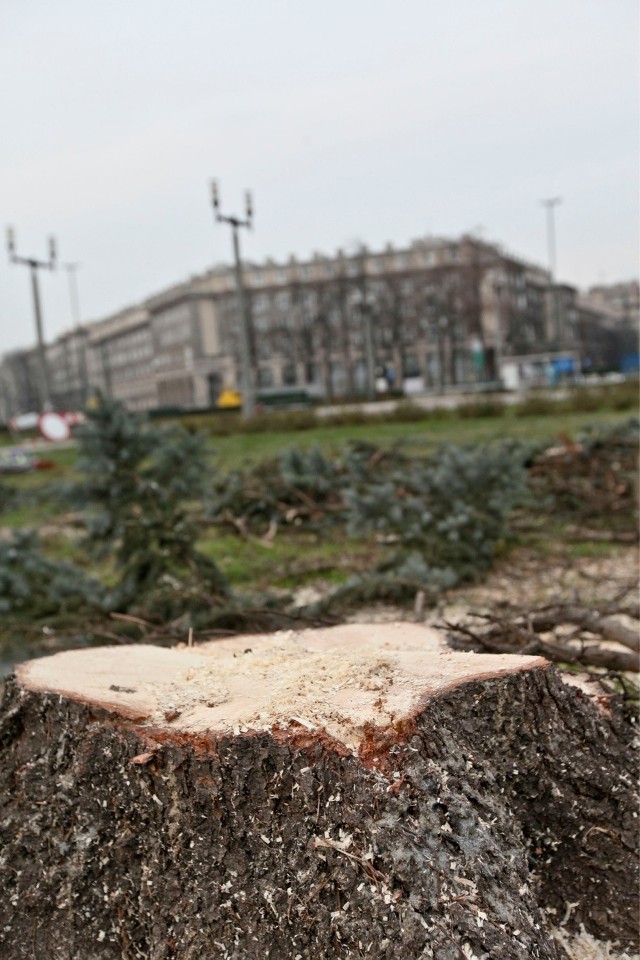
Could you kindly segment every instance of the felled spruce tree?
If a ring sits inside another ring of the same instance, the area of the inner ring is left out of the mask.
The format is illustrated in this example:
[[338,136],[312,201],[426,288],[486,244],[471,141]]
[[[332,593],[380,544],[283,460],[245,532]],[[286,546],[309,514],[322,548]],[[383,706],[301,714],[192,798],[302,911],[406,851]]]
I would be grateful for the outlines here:
[[51,560],[44,555],[37,534],[32,531],[15,531],[11,539],[0,541],[0,616],[31,622],[43,617],[64,616],[69,613],[92,612],[102,607],[104,595],[103,587],[95,578],[88,576],[78,567],[69,561]]
[[363,576],[354,577],[327,598],[328,606],[334,606],[358,598],[366,601],[380,599],[395,601],[414,595],[418,589],[434,596],[490,568],[501,544],[510,538],[509,518],[511,511],[526,492],[526,473],[524,465],[530,451],[524,445],[505,443],[498,446],[446,446],[427,459],[399,457],[398,463],[375,475],[357,463],[350,471],[352,483],[344,491],[348,529],[351,534],[373,533],[387,546],[389,553],[377,567]]
[[498,543],[509,535],[508,517],[516,502],[525,493],[526,475],[523,467],[524,449],[509,443],[495,447],[477,446],[471,448],[447,446],[427,460],[404,461],[400,468],[373,482],[355,485],[345,493],[349,507],[349,524],[352,532],[375,531],[394,548],[389,567],[396,567],[404,562],[409,554],[419,553],[429,567],[440,570],[452,568],[461,579],[473,571],[487,568],[493,560]]
[[191,434],[179,427],[154,428],[116,402],[101,397],[87,413],[87,422],[78,432],[80,447],[78,469],[83,477],[75,492],[85,510],[90,546],[97,556],[112,559],[117,579],[109,600],[112,609],[135,609],[157,619],[174,619],[188,612],[195,621],[228,595],[226,580],[214,562],[196,549],[197,527],[188,505],[202,496],[210,472],[203,436]]

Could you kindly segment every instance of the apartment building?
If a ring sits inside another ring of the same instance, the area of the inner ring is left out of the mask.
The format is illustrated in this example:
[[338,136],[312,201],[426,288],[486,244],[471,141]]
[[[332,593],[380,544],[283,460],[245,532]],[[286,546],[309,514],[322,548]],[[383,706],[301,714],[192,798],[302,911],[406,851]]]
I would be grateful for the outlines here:
[[579,295],[578,306],[585,363],[586,369],[596,372],[614,369],[619,369],[629,372],[637,371],[639,358],[638,338],[640,331],[640,286],[636,280],[608,285],[598,285]]
[[74,410],[82,407],[88,395],[89,387],[88,352],[88,331],[82,327],[78,327],[61,335],[46,348],[46,355],[51,385],[52,396],[58,409]]
[[141,411],[152,409],[157,405],[156,379],[153,369],[154,349],[149,320],[149,311],[145,305],[137,305],[121,311],[110,317],[87,326],[88,336],[87,364],[89,389],[100,389],[105,395],[122,400],[130,409]]
[[621,320],[628,320],[636,323],[640,317],[640,285],[637,280],[634,280],[611,284],[603,284],[591,287],[583,297],[595,308],[605,308],[615,317]]
[[0,420],[5,422],[17,414],[31,411],[42,410],[45,399],[45,395],[42,389],[39,360],[36,348],[28,350],[15,350],[5,355],[0,363]]
[[[244,264],[243,272],[250,311],[252,366],[256,390],[300,386],[327,400],[370,395],[375,384],[399,391],[432,391],[508,380],[511,387],[541,377],[550,364],[578,373],[586,347],[600,365],[611,363],[612,347],[606,356],[597,353],[602,322],[596,305],[581,302],[574,287],[550,284],[549,272],[477,237],[468,235],[454,239],[425,237],[402,248],[339,250],[332,257],[317,253],[307,259]],[[240,341],[234,273],[230,266],[218,266],[162,291],[138,304],[58,338],[47,349],[55,405],[67,407],[93,387],[137,409],[211,407],[225,388],[240,388]],[[17,351],[0,362],[0,402],[10,414],[38,406],[37,367],[31,351]]]

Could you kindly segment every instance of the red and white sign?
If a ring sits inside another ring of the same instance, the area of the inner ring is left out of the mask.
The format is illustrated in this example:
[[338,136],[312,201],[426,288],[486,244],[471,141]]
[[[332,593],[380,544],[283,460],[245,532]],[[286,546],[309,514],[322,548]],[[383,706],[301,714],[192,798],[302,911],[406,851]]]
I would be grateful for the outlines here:
[[12,430],[27,430],[35,428],[38,426],[39,418],[39,414],[35,412],[30,412],[28,413],[21,414],[9,420],[9,425]]
[[67,423],[71,426],[75,426],[83,423],[87,420],[83,412],[77,411],[66,411],[61,414],[65,419]]
[[39,416],[38,425],[41,435],[47,440],[53,442],[67,441],[71,435],[71,429],[66,417],[60,413],[52,412],[46,412]]

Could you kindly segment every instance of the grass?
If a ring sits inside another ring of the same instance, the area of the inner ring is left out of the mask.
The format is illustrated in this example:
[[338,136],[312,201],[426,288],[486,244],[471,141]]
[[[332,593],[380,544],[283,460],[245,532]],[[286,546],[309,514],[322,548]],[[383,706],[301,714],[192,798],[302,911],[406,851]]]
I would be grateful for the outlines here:
[[[603,518],[601,522],[594,521],[587,524],[587,529],[581,530],[574,517],[554,514],[549,515],[544,509],[536,514],[529,508],[524,511],[519,511],[514,520],[514,527],[521,545],[533,549],[537,555],[554,560],[561,558],[569,560],[592,559],[604,559],[617,554],[624,545],[614,539],[596,539],[589,534],[592,529],[611,532],[610,518]],[[627,521],[626,530],[630,526]]]
[[2,489],[28,495],[27,502],[17,503],[4,509],[0,500],[0,527],[10,527],[15,528],[39,525],[49,521],[69,509],[55,494],[55,486],[68,481],[73,477],[77,454],[75,447],[47,450],[42,459],[50,460],[53,464],[52,469],[38,470],[28,473],[1,475],[0,480],[0,498]]
[[201,539],[198,544],[199,549],[215,560],[232,585],[240,589],[249,587],[266,591],[272,588],[291,590],[317,580],[336,583],[344,582],[355,569],[362,569],[374,561],[375,546],[362,540],[320,540],[314,535],[280,532],[269,547],[257,539],[247,540],[216,529],[212,534]]
[[[210,438],[211,473],[251,467],[277,457],[287,447],[306,449],[317,445],[326,456],[338,455],[349,441],[361,441],[388,448],[399,442],[407,443],[407,451],[424,456],[443,444],[490,444],[509,438],[545,443],[559,436],[575,436],[589,426],[620,424],[629,420],[627,411],[557,410],[546,415],[529,408],[527,415],[508,407],[497,416],[490,405],[479,405],[459,416],[424,413],[423,419],[398,422],[371,421],[352,424],[329,424],[302,431],[295,428],[252,433],[243,432]],[[305,586],[324,588],[342,584],[351,576],[371,569],[384,557],[386,549],[372,538],[349,539],[340,528],[314,533],[283,524],[270,545],[255,537],[244,539],[222,526],[202,525],[198,548],[215,560],[236,593],[244,595],[267,593],[291,594]],[[106,561],[96,565],[79,547],[76,541],[62,529],[69,507],[56,491],[58,486],[75,479],[76,449],[71,448],[48,453],[55,466],[50,470],[0,478],[0,493],[6,487],[25,497],[3,511],[0,501],[0,527],[40,527],[45,555],[54,560],[71,560],[98,576],[108,587],[116,582],[116,569]],[[518,539],[546,563],[605,557],[617,551],[617,544],[577,538],[572,524],[558,516],[548,516],[542,503],[525,510]],[[25,623],[5,623],[0,628],[0,656],[16,648],[16,658],[22,659],[31,652],[45,652],[51,623]],[[116,628],[108,618],[103,625],[78,621],[54,626],[58,633],[50,641],[80,644],[109,640]],[[615,518],[608,516],[603,521],[610,526]]]
[[[337,455],[345,443],[354,440],[390,446],[399,440],[411,441],[417,453],[429,452],[442,443],[486,443],[509,437],[532,441],[547,440],[564,433],[572,435],[591,424],[607,424],[622,422],[628,418],[628,410],[565,410],[550,401],[545,402],[553,412],[535,414],[536,404],[532,402],[524,416],[520,407],[505,407],[499,417],[490,412],[494,404],[468,403],[457,417],[450,411],[414,411],[421,418],[407,422],[381,422],[374,419],[354,424],[322,424],[309,429],[282,429],[280,425],[295,418],[296,413],[278,415],[274,422],[278,428],[254,433],[240,431],[210,438],[210,445],[215,457],[215,468],[225,470],[243,467],[276,457],[283,449],[293,445],[305,450],[317,445],[326,453]],[[24,474],[2,476],[2,482],[21,490],[36,490],[71,478],[77,455],[74,447],[41,451],[41,456],[54,462],[54,469]],[[487,415],[469,416],[472,410],[480,413],[487,406]]]
[[567,556],[571,559],[605,559],[617,553],[619,548],[615,543],[604,541],[597,541],[587,539],[568,544],[565,547]]
[[79,547],[77,539],[58,532],[52,534],[48,534],[41,539],[49,557],[61,560],[69,560],[81,566],[87,566],[88,562],[84,553]]
[[[560,434],[574,436],[589,425],[603,425],[625,422],[628,418],[627,412],[603,411],[584,413],[556,413],[548,415],[520,417],[509,408],[502,417],[429,418],[428,412],[423,421],[408,423],[368,423],[350,426],[321,426],[303,432],[292,430],[258,433],[238,433],[211,439],[212,470],[223,471],[253,466],[276,457],[285,449],[293,446],[306,450],[317,445],[326,455],[338,455],[349,441],[358,441],[388,447],[399,441],[407,442],[416,455],[428,454],[444,443],[468,444],[497,442],[509,438],[533,441],[549,441]],[[46,495],[47,488],[72,479],[77,454],[75,448],[47,451],[47,459],[53,460],[54,468],[26,474],[2,476],[2,483],[20,492],[40,492],[43,496],[37,503],[15,506],[4,512],[0,503],[0,526],[16,527],[43,523],[59,514],[62,505],[55,497]]]
[[[416,455],[427,454],[446,442],[458,444],[492,443],[508,438],[547,442],[560,435],[574,436],[588,426],[623,422],[629,417],[626,412],[609,411],[587,412],[556,412],[552,414],[522,416],[508,407],[501,416],[426,417],[420,422],[371,422],[354,425],[320,426],[307,431],[291,430],[257,433],[239,433],[212,438],[210,442],[212,472],[251,467],[274,458],[291,445],[305,450],[317,445],[327,455],[338,455],[349,441],[369,442],[386,448],[403,440]],[[378,560],[381,548],[372,542],[347,540],[335,533],[321,539],[312,534],[280,529],[272,545],[266,545],[256,538],[245,540],[221,528],[207,527],[198,546],[216,561],[233,586],[239,589],[292,589],[315,580],[342,582],[351,573],[364,569]],[[51,452],[46,456],[56,464],[52,470],[2,477],[2,484],[30,497],[26,502],[19,502],[2,512],[0,503],[0,528],[36,527],[54,523],[70,509],[56,494],[57,484],[73,479],[76,454],[75,447]],[[73,540],[49,528],[45,537],[45,550],[49,556],[60,559],[73,558],[79,553]],[[610,549],[609,544],[588,542],[566,545],[570,556],[602,556]],[[563,535],[547,530],[538,539],[538,548],[544,550],[543,539],[551,537],[557,546]]]
[[490,443],[509,438],[536,441],[550,440],[561,434],[575,435],[587,426],[599,424],[603,425],[626,421],[629,415],[625,412],[603,411],[592,413],[556,413],[550,415],[519,417],[511,410],[507,410],[504,416],[454,419],[435,418],[416,423],[369,423],[360,425],[319,427],[303,432],[293,430],[269,433],[239,434],[212,438],[211,443],[217,469],[226,470],[249,466],[275,457],[287,447],[295,446],[305,450],[317,445],[325,454],[337,454],[348,441],[362,441],[388,447],[400,440],[409,441],[417,455],[431,452],[440,444]]
[[34,503],[23,503],[0,513],[0,527],[16,529],[39,526],[51,522],[55,514],[55,503],[53,499],[44,499]]
[[72,472],[77,456],[76,447],[66,447],[61,449],[51,448],[37,453],[37,458],[44,460],[51,461],[54,466],[50,469],[37,470],[29,473],[3,475],[2,479],[5,484],[18,486],[22,489],[36,489],[50,483],[52,475],[57,480],[65,478]]

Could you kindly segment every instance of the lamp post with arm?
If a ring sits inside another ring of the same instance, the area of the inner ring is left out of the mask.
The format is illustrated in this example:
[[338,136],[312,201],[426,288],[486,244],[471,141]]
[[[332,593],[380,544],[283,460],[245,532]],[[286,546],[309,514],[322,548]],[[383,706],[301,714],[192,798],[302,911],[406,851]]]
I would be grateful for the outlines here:
[[545,207],[547,223],[547,238],[549,265],[549,284],[553,321],[553,333],[556,349],[562,349],[564,338],[563,321],[559,305],[556,278],[557,267],[556,262],[556,248],[554,208],[563,202],[561,197],[553,197],[541,200],[541,204]]
[[7,244],[10,263],[28,266],[30,270],[37,340],[38,361],[40,369],[42,408],[46,411],[52,409],[52,397],[50,377],[43,332],[41,304],[38,279],[38,269],[44,269],[51,270],[55,269],[57,256],[55,238],[49,237],[49,259],[45,261],[34,258],[17,256],[14,228],[9,227],[7,231]]
[[211,199],[216,221],[229,224],[232,230],[236,286],[240,335],[241,371],[242,412],[245,419],[255,414],[255,392],[253,379],[251,339],[251,322],[248,303],[244,286],[239,239],[239,229],[243,227],[251,229],[253,221],[253,206],[251,194],[248,190],[245,195],[245,218],[223,215],[220,211],[220,202],[217,181],[211,181]]

